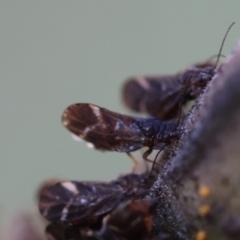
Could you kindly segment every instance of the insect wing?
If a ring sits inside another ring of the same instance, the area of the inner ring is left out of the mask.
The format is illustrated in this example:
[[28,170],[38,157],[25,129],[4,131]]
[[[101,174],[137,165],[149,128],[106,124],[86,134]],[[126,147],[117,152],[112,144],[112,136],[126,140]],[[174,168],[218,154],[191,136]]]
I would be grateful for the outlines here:
[[96,220],[100,215],[106,214],[118,205],[122,198],[124,198],[124,194],[120,186],[113,185],[112,187],[111,183],[89,182],[85,182],[70,181],[66,182],[60,182],[45,188],[43,190],[40,194],[39,209],[42,215],[47,219],[52,222],[77,222],[86,221],[86,219],[92,220]]
[[129,152],[142,147],[145,139],[144,135],[138,125],[138,121],[142,121],[142,118],[136,118],[125,115],[119,114],[97,106],[92,104],[80,103],[72,105],[65,110],[62,117],[62,121],[65,127],[73,133],[79,137],[93,144],[97,148],[101,150],[111,150],[123,152]]
[[179,111],[180,104],[182,99],[184,103],[191,99],[193,99],[197,97],[211,80],[215,73],[215,72],[212,62],[204,62],[202,63],[196,64],[191,67],[180,72],[174,75],[166,76],[142,76],[132,77],[128,79],[123,86],[122,92],[123,100],[126,106],[135,111],[147,113],[161,120],[168,120],[176,117]]
[[134,77],[127,79],[123,87],[122,92],[123,100],[126,106],[135,111],[147,113],[158,118],[162,120],[167,120],[171,119],[176,116],[178,111],[179,105],[179,101],[182,95],[182,86],[177,80],[175,76],[163,76],[150,76]]

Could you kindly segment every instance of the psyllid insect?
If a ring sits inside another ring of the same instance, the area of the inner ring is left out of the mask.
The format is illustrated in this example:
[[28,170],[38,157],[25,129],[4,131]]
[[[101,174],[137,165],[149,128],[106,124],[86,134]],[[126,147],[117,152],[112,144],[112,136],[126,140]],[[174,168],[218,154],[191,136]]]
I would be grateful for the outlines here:
[[[216,63],[209,61],[198,63],[174,75],[164,76],[165,75],[153,76],[142,76],[132,77],[126,80],[125,84],[123,86],[122,93],[123,101],[127,107],[137,112],[144,112],[163,120],[168,120],[176,117],[182,104],[186,103],[189,100],[194,99],[199,96],[215,74],[215,70],[218,64],[224,42],[229,31],[233,24],[232,22],[226,33],[222,42]],[[180,101],[183,94],[183,102]],[[187,82],[187,87],[184,91],[186,84]]]
[[133,117],[113,112],[95,105],[86,103],[81,103],[77,104],[73,104],[65,110],[62,116],[62,121],[65,127],[77,136],[94,145],[94,147],[100,150],[108,150],[128,153],[145,146],[150,148],[143,154],[143,158],[147,160],[147,156],[151,153],[153,149],[161,150],[162,149],[172,141],[170,140],[177,138],[179,134],[178,127],[179,123],[175,121],[164,122],[154,117],[142,118]]

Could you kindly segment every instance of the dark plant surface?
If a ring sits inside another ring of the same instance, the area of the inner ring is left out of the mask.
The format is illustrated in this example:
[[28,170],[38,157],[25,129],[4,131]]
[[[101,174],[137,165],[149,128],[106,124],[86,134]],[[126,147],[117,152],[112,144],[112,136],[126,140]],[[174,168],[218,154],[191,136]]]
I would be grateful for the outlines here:
[[168,162],[160,173],[157,180],[151,189],[148,198],[157,198],[159,202],[155,215],[154,228],[155,233],[167,232],[171,236],[166,239],[207,239],[211,240],[218,239],[240,239],[240,156],[240,67],[240,45],[239,45],[217,70],[216,74],[196,103],[188,115],[182,127],[182,134],[181,138],[178,142],[173,144],[168,152],[169,156]]

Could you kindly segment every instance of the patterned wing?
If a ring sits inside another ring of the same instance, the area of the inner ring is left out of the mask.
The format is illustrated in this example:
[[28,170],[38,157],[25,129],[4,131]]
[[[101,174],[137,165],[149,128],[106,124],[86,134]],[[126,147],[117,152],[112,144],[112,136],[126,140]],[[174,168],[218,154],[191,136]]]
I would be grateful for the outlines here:
[[65,110],[62,117],[62,121],[65,127],[70,131],[79,137],[93,144],[97,148],[101,150],[109,150],[123,152],[129,152],[139,148],[144,145],[145,138],[143,133],[138,123],[144,120],[141,118],[135,118],[130,116],[119,114],[97,106],[92,104],[82,103],[72,105]]
[[183,86],[179,83],[177,78],[173,75],[174,76],[144,76],[132,77],[126,80],[122,90],[122,94],[123,100],[127,107],[138,112],[143,112],[162,120],[168,120],[173,118],[177,116],[179,105],[179,101],[183,93],[182,90]]
[[98,216],[106,214],[118,205],[125,196],[120,186],[109,183],[93,182],[87,182],[68,181],[64,182],[60,182],[50,186],[43,188],[40,194],[39,207],[41,214],[47,219],[52,222],[67,222],[86,221],[86,219],[92,220],[96,220]]

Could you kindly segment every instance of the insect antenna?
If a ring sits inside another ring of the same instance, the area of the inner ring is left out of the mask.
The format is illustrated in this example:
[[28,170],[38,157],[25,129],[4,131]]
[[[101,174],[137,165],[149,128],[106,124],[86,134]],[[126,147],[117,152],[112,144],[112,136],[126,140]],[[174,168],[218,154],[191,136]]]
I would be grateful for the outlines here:
[[225,35],[221,44],[221,45],[217,59],[214,69],[215,67],[216,69],[219,63],[220,58],[224,43],[225,43],[225,40],[230,30],[235,23],[234,21],[229,27],[226,33],[225,34]]
[[152,150],[154,149],[150,148],[149,149],[145,151],[143,155],[143,159],[148,162],[153,163],[154,161],[150,159],[146,158],[152,153]]
[[222,54],[218,55],[220,54],[216,54],[208,58],[205,62],[207,62],[207,63],[212,61],[214,58],[218,58],[220,55],[220,57],[224,57],[225,59],[226,56]]

